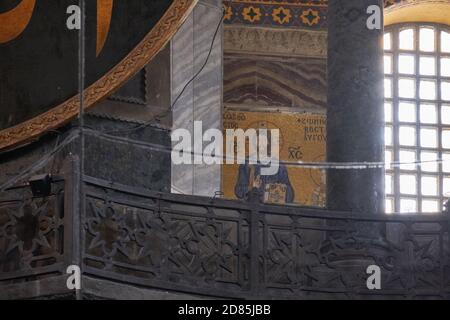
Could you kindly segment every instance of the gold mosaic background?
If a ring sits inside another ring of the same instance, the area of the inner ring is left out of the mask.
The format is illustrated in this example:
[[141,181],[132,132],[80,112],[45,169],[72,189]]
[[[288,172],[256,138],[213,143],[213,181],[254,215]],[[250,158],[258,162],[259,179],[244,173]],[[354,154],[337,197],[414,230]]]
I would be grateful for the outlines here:
[[[226,111],[224,115],[224,129],[235,129],[240,128],[245,130],[249,128],[259,129],[265,127],[269,129],[279,128],[281,137],[280,146],[280,159],[283,161],[295,162],[299,161],[308,162],[318,162],[325,161],[326,155],[326,119],[324,115],[318,114],[306,114],[255,112]],[[321,170],[313,169],[309,169],[289,166],[287,169],[290,182],[295,192],[294,203],[297,204],[311,206],[325,206],[325,175]],[[223,190],[225,198],[232,199],[237,199],[234,190],[238,178],[239,165],[223,165]]]

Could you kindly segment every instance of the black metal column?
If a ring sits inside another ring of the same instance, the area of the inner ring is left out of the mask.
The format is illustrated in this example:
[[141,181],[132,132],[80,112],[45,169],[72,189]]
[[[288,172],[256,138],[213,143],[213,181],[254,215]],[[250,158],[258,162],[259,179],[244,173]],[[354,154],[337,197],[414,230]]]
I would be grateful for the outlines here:
[[[383,30],[370,30],[367,26],[367,21],[371,14],[367,13],[368,8],[373,5],[379,6],[382,17],[383,0],[329,0],[328,22],[329,26],[328,43],[328,97],[327,158],[329,162],[345,163],[352,162],[382,162],[384,158],[384,141],[383,82],[383,57],[382,40]],[[371,168],[369,169],[329,169],[327,175],[327,199],[329,209],[336,210],[355,211],[369,213],[384,213],[384,168]]]

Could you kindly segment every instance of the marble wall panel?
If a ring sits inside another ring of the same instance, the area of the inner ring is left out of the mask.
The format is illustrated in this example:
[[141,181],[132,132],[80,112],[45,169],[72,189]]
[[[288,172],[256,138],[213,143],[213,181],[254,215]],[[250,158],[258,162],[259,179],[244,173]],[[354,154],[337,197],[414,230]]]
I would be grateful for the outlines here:
[[279,107],[291,108],[296,110],[322,111],[326,109],[327,84],[326,79],[326,59],[272,57],[251,57],[239,55],[227,55],[224,62],[225,73],[224,84],[224,102],[228,105],[237,105]]
[[[221,129],[222,108],[223,50],[223,32],[221,24],[222,12],[222,0],[201,0],[180,30],[172,41],[172,102],[179,99],[173,109],[173,125],[172,129],[183,128],[193,133],[193,127],[194,121],[202,121],[204,130],[211,128]],[[208,196],[213,196],[216,191],[220,191],[221,183],[221,166],[191,165],[172,165],[172,192]],[[200,74],[191,81],[200,70],[202,70]],[[213,39],[217,29],[218,30],[215,39]],[[211,47],[211,54],[208,58]]]

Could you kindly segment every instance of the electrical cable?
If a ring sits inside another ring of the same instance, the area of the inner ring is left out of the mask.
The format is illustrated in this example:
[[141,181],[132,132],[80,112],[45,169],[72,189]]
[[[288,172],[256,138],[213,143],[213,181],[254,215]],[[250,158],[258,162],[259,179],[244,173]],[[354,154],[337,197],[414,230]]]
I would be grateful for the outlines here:
[[41,156],[40,160],[34,163],[26,169],[11,179],[3,183],[0,187],[0,192],[4,192],[4,191],[18,183],[19,181],[23,180],[38,170],[39,170],[47,164],[61,149],[69,144],[79,137],[79,128],[75,128],[77,129],[72,129],[72,132],[58,144],[52,149],[52,151],[42,156]]
[[[405,162],[393,162],[389,163],[383,162],[314,162],[292,161],[287,161],[279,160],[278,163],[288,167],[297,167],[311,169],[325,169],[348,170],[379,169],[389,167],[395,168],[407,165],[413,165],[420,166],[423,164],[438,163],[445,163],[450,162],[450,159],[436,159],[436,160]],[[85,133],[93,136],[113,142],[138,145],[146,148],[150,150],[170,154],[173,152],[185,153],[192,157],[193,156],[199,156],[203,157],[205,153],[198,153],[188,150],[175,150],[171,147],[159,144],[155,144],[142,141],[134,141],[127,138],[119,137],[112,135],[93,129],[85,129]],[[227,160],[232,160],[236,163],[244,163],[249,161],[247,157],[243,158],[238,156],[234,157],[206,155],[210,158],[219,161],[223,164],[226,164]]]
[[134,131],[144,128],[152,124],[155,120],[159,122],[161,118],[163,118],[173,111],[174,106],[175,107],[179,100],[183,95],[186,90],[193,81],[201,74],[208,63],[213,51],[215,42],[226,13],[225,8],[224,9],[221,18],[215,30],[207,56],[202,66],[187,83],[186,83],[181,91],[177,96],[169,108],[160,114],[153,117],[149,120],[144,123],[137,126],[133,128],[113,131],[107,131],[104,133],[111,134],[128,133]]
[[[103,132],[92,128],[89,130],[94,130],[99,134],[104,134],[125,133],[130,132],[144,128],[152,124],[154,120],[163,117],[168,113],[171,112],[174,107],[191,83],[200,75],[208,63],[212,53],[217,36],[225,16],[225,9],[224,9],[220,20],[215,31],[209,50],[208,54],[202,66],[196,74],[187,82],[182,90],[170,107],[170,108],[161,114],[154,117],[147,122],[134,128],[121,130]],[[84,131],[87,128],[84,123],[84,108],[83,104],[84,96],[83,92],[84,82],[84,72],[85,60],[84,53],[85,51],[84,46],[85,36],[81,29],[80,31],[79,42],[79,83],[80,91],[79,131],[77,132],[82,140]],[[7,181],[0,186],[0,192],[2,192],[9,187],[3,187],[6,186],[11,186],[28,174],[32,174],[27,170],[19,174],[13,178]],[[82,154],[80,156],[80,171],[83,172],[83,163]],[[54,150],[48,154],[43,156],[41,160],[54,155]],[[80,145],[81,153],[84,153],[84,145],[83,141],[80,141]],[[84,9],[84,2],[80,0],[80,8]],[[84,15],[82,11],[82,23],[84,23]],[[56,143],[55,149],[59,150],[58,143]],[[63,140],[62,144],[66,142]],[[42,162],[39,160],[38,164]],[[33,168],[34,166],[29,167]]]
[[[82,138],[84,133],[94,135],[99,138],[131,144],[141,145],[151,150],[167,153],[172,153],[174,149],[163,145],[153,144],[141,141],[132,141],[128,139],[115,136],[112,134],[127,133],[144,128],[152,124],[154,120],[157,120],[165,116],[172,111],[188,87],[202,72],[207,65],[212,54],[215,42],[226,13],[225,7],[221,18],[215,30],[207,56],[202,66],[195,74],[185,85],[172,104],[167,110],[144,123],[133,128],[120,130],[106,131],[102,131],[84,126],[84,110],[83,101],[84,97],[82,88],[84,87],[84,43],[85,39],[83,33],[80,33],[80,53],[79,60],[80,76],[79,80],[80,90],[80,103],[79,126],[76,133]],[[435,159],[437,160],[406,162],[393,162],[389,163],[381,162],[314,162],[292,161],[279,161],[279,164],[289,167],[296,167],[312,169],[320,169],[324,170],[329,169],[348,170],[377,169],[389,167],[394,168],[406,165],[414,165],[419,166],[430,163],[445,163],[450,162],[450,159]],[[60,144],[56,143],[54,150],[41,158],[41,160],[17,176],[4,183],[0,187],[0,191],[3,191],[22,179],[33,171],[33,168],[39,167],[51,158],[63,147],[74,140],[74,131]],[[225,156],[209,156],[214,159],[220,160],[225,164],[230,159]],[[248,161],[248,158],[242,158],[234,157],[233,161],[243,162]],[[188,150],[187,153],[192,156],[203,156],[203,154],[199,154]],[[82,154],[84,151],[84,144],[82,142],[80,146]],[[80,170],[83,170],[83,162],[81,159]]]

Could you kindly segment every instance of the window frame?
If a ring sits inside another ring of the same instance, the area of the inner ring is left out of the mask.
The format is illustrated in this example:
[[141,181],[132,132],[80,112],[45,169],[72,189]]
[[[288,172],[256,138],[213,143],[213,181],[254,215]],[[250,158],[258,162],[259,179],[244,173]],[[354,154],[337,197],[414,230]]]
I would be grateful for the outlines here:
[[[444,130],[450,130],[450,124],[443,124],[442,115],[443,106],[450,105],[450,101],[442,100],[442,82],[450,82],[450,76],[442,77],[441,72],[441,58],[450,58],[450,53],[441,52],[441,31],[450,32],[450,26],[441,24],[422,22],[414,22],[412,23],[402,23],[391,25],[385,28],[384,34],[390,33],[391,46],[389,50],[383,48],[384,56],[391,55],[391,74],[384,73],[384,79],[391,79],[391,98],[384,98],[385,103],[390,103],[392,118],[385,122],[385,127],[392,127],[392,146],[386,146],[386,150],[391,151],[393,163],[400,163],[400,151],[414,151],[416,155],[416,161],[421,161],[421,155],[424,151],[437,153],[437,159],[443,159],[445,154],[450,154],[450,149],[444,148],[442,139]],[[433,172],[424,171],[421,166],[416,165],[414,170],[406,170],[398,166],[386,168],[386,175],[392,176],[392,193],[386,193],[386,199],[393,202],[392,212],[401,213],[401,199],[416,200],[416,212],[423,213],[422,203],[427,200],[438,201],[438,210],[442,213],[444,203],[447,198],[444,193],[444,178],[450,178],[450,173],[444,172],[444,163],[437,163],[437,171]],[[420,51],[420,28],[429,27],[435,29],[435,50],[431,52]],[[415,56],[415,74],[399,74],[399,55],[407,53]],[[399,98],[399,78],[415,79],[415,98]],[[399,118],[399,102],[412,102],[415,106],[415,122],[402,122]],[[421,80],[433,80],[436,84],[436,100],[420,99],[420,86]],[[416,176],[416,191],[414,195],[401,193],[400,186],[400,176],[410,174]],[[431,128],[437,130],[437,147],[421,147],[421,129]],[[414,146],[408,146],[400,145],[400,129],[403,126],[415,127],[415,138],[416,142]],[[438,177],[437,196],[422,195],[422,177]],[[421,106],[425,104],[435,104],[436,116],[436,124],[421,123]],[[400,49],[400,32],[407,29],[414,29],[414,46],[413,50]],[[420,75],[420,58],[426,56],[435,58],[435,75]]]

